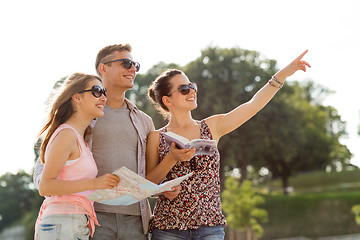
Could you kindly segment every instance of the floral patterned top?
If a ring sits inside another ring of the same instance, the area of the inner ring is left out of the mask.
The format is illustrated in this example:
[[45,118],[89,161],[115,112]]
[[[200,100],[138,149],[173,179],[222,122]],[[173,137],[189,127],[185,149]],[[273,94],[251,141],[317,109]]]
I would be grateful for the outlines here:
[[[178,162],[167,175],[166,180],[170,180],[187,174],[193,172],[192,176],[181,183],[182,189],[178,196],[171,201],[162,195],[158,198],[154,210],[154,215],[151,217],[149,230],[152,231],[155,227],[162,230],[169,229],[183,230],[192,229],[198,229],[201,225],[206,226],[226,225],[226,221],[221,209],[220,190],[220,155],[217,147],[213,156],[203,155],[196,156],[188,162]],[[160,160],[161,162],[171,149],[165,143],[164,134],[167,130],[166,127],[160,129],[160,136],[159,151]],[[198,121],[201,132],[201,139],[212,139],[211,133],[205,121]]]

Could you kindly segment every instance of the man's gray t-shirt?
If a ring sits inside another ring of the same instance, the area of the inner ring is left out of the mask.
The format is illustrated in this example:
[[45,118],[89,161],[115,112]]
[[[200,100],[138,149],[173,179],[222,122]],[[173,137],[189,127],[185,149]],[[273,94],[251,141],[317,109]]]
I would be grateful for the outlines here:
[[[125,103],[123,107],[118,109],[113,109],[109,106],[105,106],[104,111],[104,117],[98,118],[93,131],[92,152],[98,168],[98,176],[101,176],[107,173],[111,173],[116,170],[124,166],[137,173],[137,152],[138,134],[130,118],[130,111]],[[103,212],[119,213],[131,215],[140,215],[140,207],[138,202],[129,206],[119,206],[107,205],[95,202],[94,205],[96,211]]]

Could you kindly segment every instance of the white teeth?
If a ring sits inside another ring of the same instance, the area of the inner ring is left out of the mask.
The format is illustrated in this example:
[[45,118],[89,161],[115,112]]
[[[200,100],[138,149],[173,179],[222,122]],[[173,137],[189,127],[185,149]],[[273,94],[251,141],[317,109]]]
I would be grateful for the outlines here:
[[195,98],[190,98],[187,100],[195,100]]
[[99,105],[96,107],[103,109],[105,107],[103,105]]

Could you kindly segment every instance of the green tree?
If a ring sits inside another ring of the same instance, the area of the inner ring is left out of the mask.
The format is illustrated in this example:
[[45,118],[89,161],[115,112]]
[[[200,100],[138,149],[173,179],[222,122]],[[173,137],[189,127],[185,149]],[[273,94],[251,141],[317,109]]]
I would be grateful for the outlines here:
[[[5,229],[5,228],[15,224],[25,226],[25,239],[31,240],[34,236],[34,227],[43,198],[39,195],[37,190],[34,187],[32,181],[32,175],[21,171],[15,174],[7,173],[0,177],[0,232]],[[39,155],[39,149],[40,140],[38,140],[34,147],[35,159],[37,159]]]
[[[283,181],[283,189],[287,194],[288,179],[291,175],[301,172],[312,170],[324,169],[328,166],[349,166],[351,154],[347,148],[338,141],[345,133],[345,124],[341,119],[335,108],[322,106],[321,101],[330,91],[316,85],[312,82],[301,84],[296,82],[285,85],[269,104],[248,122],[230,134],[222,138],[219,147],[222,157],[222,166],[228,166],[228,170],[238,166],[241,170],[241,178],[246,180],[248,165],[255,165],[257,170],[267,165],[274,177],[280,177]],[[195,118],[201,119],[213,114],[228,112],[240,104],[249,100],[271,77],[277,70],[276,61],[267,59],[257,52],[237,48],[225,49],[210,47],[202,51],[201,57],[186,65],[184,69],[190,80],[197,82],[199,86],[198,100],[199,106],[194,112]]]
[[[329,91],[310,82],[302,84],[295,82],[285,85],[268,105],[250,120],[233,132],[223,137],[219,143],[219,148],[221,155],[221,179],[224,179],[224,173],[234,168],[241,168],[241,180],[247,179],[247,170],[250,165],[257,171],[263,167],[268,168],[274,177],[280,177],[283,182],[284,193],[287,193],[288,181],[290,176],[299,172],[322,169],[329,166],[333,168],[341,166],[343,168],[349,166],[350,153],[346,146],[340,144],[339,139],[346,134],[345,125],[334,108],[321,105],[321,101]],[[201,52],[201,56],[186,65],[182,70],[186,73],[190,80],[197,83],[199,87],[198,99],[199,106],[193,112],[194,119],[202,119],[214,114],[224,113],[251,99],[256,92],[277,72],[276,61],[266,58],[258,52],[238,48],[224,49],[216,47],[208,47]],[[162,63],[155,66],[146,74],[137,76],[135,90],[129,93],[131,98],[138,106],[152,117],[157,128],[166,124],[145,96],[149,85],[164,68],[172,68]]]
[[266,135],[263,136],[260,141],[263,146],[262,152],[252,164],[258,169],[265,166],[272,172],[273,177],[280,177],[282,180],[284,193],[287,194],[288,181],[289,177],[296,173],[317,170],[323,170],[327,167],[345,169],[349,166],[351,166],[350,161],[351,154],[347,148],[339,142],[340,137],[345,136],[345,124],[337,113],[336,109],[330,106],[323,106],[315,100],[319,98],[310,97],[316,88],[312,82],[304,83],[302,87],[298,82],[289,85],[288,91],[278,95],[270,105],[262,111],[263,120],[267,121],[262,123],[266,128]]
[[251,181],[245,179],[241,184],[236,179],[232,177],[228,177],[225,182],[225,189],[222,193],[222,207],[226,215],[227,221],[230,227],[234,229],[239,229],[242,231],[248,231],[250,228],[257,237],[261,237],[263,233],[263,229],[260,224],[268,221],[268,214],[266,210],[259,208],[259,205],[265,204],[265,199],[254,191]]
[[[27,213],[32,211],[34,207],[34,203],[35,199],[39,196],[37,192],[32,187],[32,176],[22,171],[15,174],[8,173],[0,177],[0,214],[1,218],[0,223],[0,232],[6,227],[16,222],[20,219]],[[39,210],[37,207],[37,211]]]
[[358,225],[360,225],[360,205],[354,205],[351,210],[351,211],[355,216],[355,220]]
[[[203,50],[199,58],[182,68],[173,64],[160,63],[156,65],[145,74],[139,74],[136,78],[134,90],[130,91],[128,96],[131,100],[135,101],[139,108],[147,113],[153,118],[155,126],[158,128],[167,124],[157,112],[152,104],[146,96],[149,85],[164,69],[171,68],[178,68],[183,70],[188,76],[190,80],[196,82],[199,87],[198,97],[199,107],[193,112],[194,118],[201,119],[217,113],[223,113],[231,110],[240,104],[249,100],[265,83],[276,71],[276,61],[266,59],[257,52],[237,48],[227,49],[220,49],[213,46]],[[232,133],[222,138],[219,147],[222,157],[221,171],[222,177],[224,174],[224,167],[227,166],[227,170],[237,167],[241,167],[243,179],[246,177],[246,170],[248,165],[254,154],[254,148],[257,148],[256,142],[257,136],[261,131],[256,124],[252,124],[250,120],[250,123],[246,123],[249,127],[236,130]]]
[[[208,47],[201,52],[201,56],[194,61],[186,65],[184,69],[190,80],[195,82],[199,85],[198,100],[199,106],[194,112],[194,117],[198,119],[202,119],[214,114],[224,113],[230,111],[239,105],[249,100],[271,77],[276,71],[276,61],[267,59],[257,52],[238,48],[225,49],[214,47]],[[223,137],[219,143],[219,148],[221,155],[221,179],[224,179],[224,174],[225,170],[230,170],[236,167],[241,169],[241,178],[246,180],[247,172],[247,167],[256,156],[256,152],[261,152],[261,146],[257,144],[257,140],[261,135],[264,127],[258,124],[253,118],[238,129]]]

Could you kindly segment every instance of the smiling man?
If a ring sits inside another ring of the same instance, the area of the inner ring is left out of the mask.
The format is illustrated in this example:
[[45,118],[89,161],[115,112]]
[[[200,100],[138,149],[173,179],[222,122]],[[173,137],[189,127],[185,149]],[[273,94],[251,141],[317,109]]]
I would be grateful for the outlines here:
[[[95,161],[98,167],[99,174],[112,172],[123,166],[145,177],[145,152],[147,136],[154,126],[151,118],[136,107],[134,103],[125,98],[125,92],[133,87],[136,74],[140,68],[140,63],[134,62],[131,53],[131,46],[128,44],[117,44],[108,46],[100,50],[96,58],[95,66],[98,74],[102,79],[108,95],[107,103],[104,109],[104,117],[94,120],[92,124],[93,128],[93,136],[91,145]],[[95,202],[95,209],[100,226],[96,226],[95,234],[93,239],[146,239],[148,224],[151,212],[148,201],[146,200],[127,206],[115,206],[102,204]]]

